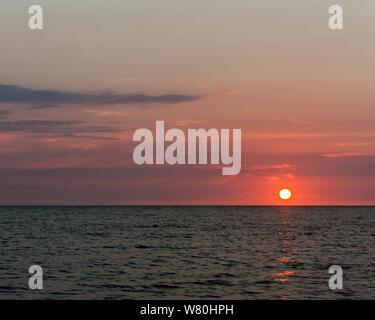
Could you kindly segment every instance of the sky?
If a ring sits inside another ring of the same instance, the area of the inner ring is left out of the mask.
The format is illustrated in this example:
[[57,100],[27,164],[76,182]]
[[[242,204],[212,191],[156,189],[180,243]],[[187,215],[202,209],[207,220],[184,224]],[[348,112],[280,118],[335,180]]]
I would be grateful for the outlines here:
[[[50,1],[2,0],[0,4],[0,205],[150,204],[212,205],[375,205],[375,72],[375,44],[373,34],[375,27],[375,2],[371,0],[350,1],[346,0],[285,1],[275,0],[194,0],[186,1],[164,0]],[[238,176],[222,176],[220,166],[202,166],[134,165],[132,154],[137,143],[132,141],[133,132],[140,128],[154,129],[156,120],[164,120],[167,128],[194,129],[226,128],[242,130],[242,170]],[[32,32],[28,27],[28,7],[33,4],[42,5],[44,12],[44,30]],[[333,4],[342,5],[344,10],[344,30],[331,31],[328,27],[328,7]],[[294,196],[287,202],[278,199],[278,190],[290,187]]]

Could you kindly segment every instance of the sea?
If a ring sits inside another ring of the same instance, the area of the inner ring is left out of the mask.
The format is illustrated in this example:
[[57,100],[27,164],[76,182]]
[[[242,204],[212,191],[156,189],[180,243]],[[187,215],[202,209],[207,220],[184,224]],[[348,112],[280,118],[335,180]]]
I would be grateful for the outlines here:
[[[298,207],[244,206],[240,207],[190,206],[15,206],[0,208],[0,299],[217,299],[239,299],[243,300],[270,299],[375,299],[375,207]],[[28,272],[31,265],[39,265],[42,271],[43,289],[30,290],[29,281],[33,274]],[[342,289],[329,287],[330,277],[337,275],[329,273],[330,266],[338,266],[342,271]]]

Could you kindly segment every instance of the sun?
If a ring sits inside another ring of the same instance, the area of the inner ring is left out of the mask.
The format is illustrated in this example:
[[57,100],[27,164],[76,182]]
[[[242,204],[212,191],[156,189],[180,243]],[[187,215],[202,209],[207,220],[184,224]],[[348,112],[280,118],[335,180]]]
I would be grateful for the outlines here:
[[281,191],[280,189],[279,196],[282,200],[287,200],[291,198],[292,194],[290,190],[288,189],[282,189]]

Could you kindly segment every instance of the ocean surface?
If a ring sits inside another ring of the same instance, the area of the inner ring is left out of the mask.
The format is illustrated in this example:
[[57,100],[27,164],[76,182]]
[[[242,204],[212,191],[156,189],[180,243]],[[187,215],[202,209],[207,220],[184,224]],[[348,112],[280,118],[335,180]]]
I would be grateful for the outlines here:
[[[375,207],[0,207],[0,299],[327,299],[375,299]],[[328,270],[331,265],[339,265],[343,268],[344,290],[332,291],[328,286],[329,275]],[[36,264],[43,268],[44,277],[43,290],[30,290],[28,268]]]

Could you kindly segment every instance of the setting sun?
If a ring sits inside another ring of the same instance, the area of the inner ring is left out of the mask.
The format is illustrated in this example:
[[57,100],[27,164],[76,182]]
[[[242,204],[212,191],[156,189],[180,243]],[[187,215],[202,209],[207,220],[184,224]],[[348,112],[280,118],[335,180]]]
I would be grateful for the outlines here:
[[280,198],[284,200],[287,200],[291,198],[292,194],[290,190],[288,189],[282,189],[281,191],[280,189],[279,196]]

